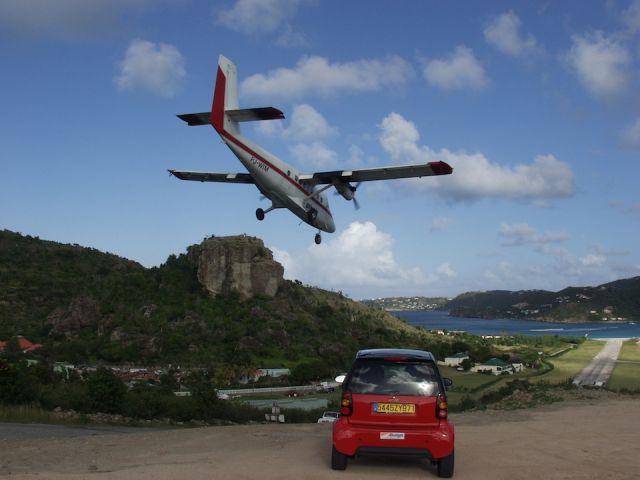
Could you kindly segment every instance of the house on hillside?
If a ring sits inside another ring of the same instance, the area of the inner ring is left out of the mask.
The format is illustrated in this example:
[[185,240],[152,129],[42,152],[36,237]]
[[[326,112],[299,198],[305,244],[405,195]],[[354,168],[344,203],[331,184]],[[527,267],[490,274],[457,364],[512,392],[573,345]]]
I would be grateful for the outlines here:
[[[15,338],[17,338],[18,345],[20,349],[23,353],[27,353],[36,351],[42,348],[42,344],[35,344],[30,341],[24,337],[19,335]],[[0,352],[4,351],[8,345],[9,341],[4,341],[0,340]]]
[[460,366],[462,362],[466,359],[470,359],[469,355],[465,353],[456,353],[456,354],[445,357],[443,364],[450,367],[456,367]]
[[488,372],[494,375],[500,375],[504,373],[513,374],[514,370],[512,365],[498,358],[493,358],[480,364],[475,365],[471,370],[473,372],[483,373],[484,372]]
[[269,377],[275,380],[290,375],[291,373],[290,369],[286,368],[259,368],[250,374],[244,375],[239,379],[239,383],[244,384],[251,382],[257,382],[260,378]]

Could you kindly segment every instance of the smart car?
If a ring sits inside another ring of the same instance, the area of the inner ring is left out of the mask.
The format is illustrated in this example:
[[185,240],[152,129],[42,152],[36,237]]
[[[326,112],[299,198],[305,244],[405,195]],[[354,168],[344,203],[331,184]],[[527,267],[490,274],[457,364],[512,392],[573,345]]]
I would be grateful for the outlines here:
[[454,470],[454,426],[449,420],[445,387],[452,384],[450,379],[442,378],[433,355],[426,351],[403,349],[372,349],[359,351],[352,366],[343,383],[340,416],[334,423],[331,465],[334,470],[345,470],[350,457],[370,455],[420,457],[428,459],[437,465],[437,472],[440,477],[452,477]]

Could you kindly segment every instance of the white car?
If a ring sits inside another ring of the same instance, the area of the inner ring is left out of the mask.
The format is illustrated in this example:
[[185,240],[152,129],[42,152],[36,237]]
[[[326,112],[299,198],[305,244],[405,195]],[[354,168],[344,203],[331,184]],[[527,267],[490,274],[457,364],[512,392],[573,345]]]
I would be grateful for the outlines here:
[[338,418],[339,416],[339,412],[329,411],[325,411],[322,416],[322,417],[318,419],[317,423],[331,423],[335,422]]

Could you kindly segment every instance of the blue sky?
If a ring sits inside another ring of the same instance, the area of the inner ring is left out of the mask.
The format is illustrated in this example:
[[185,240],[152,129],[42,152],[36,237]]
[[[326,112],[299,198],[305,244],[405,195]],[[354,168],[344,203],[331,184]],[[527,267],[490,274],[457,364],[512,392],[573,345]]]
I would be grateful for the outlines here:
[[[468,290],[558,288],[593,285],[640,274],[638,243],[640,218],[640,1],[499,2],[250,0],[202,1],[11,0],[0,3],[1,104],[0,129],[0,227],[50,240],[92,247],[154,266],[208,236],[244,234],[260,237],[285,267],[285,276],[345,293],[356,299],[397,295],[453,296]],[[358,191],[360,210],[340,197],[329,196],[338,231],[315,246],[315,231],[285,210],[274,211],[262,222],[255,221],[255,208],[269,205],[252,186],[181,182],[167,174],[167,168],[224,172],[242,171],[242,166],[209,127],[188,128],[174,115],[209,110],[217,59],[221,52],[238,65],[241,107],[276,105],[288,119],[243,125],[243,133],[276,155],[306,171],[377,166],[443,160],[455,167],[452,176],[363,184]]]

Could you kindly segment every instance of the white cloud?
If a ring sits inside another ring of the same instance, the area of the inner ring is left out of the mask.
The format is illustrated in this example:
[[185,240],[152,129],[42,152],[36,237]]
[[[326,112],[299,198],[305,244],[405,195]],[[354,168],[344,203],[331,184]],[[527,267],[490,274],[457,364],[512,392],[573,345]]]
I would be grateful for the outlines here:
[[435,232],[445,231],[449,226],[450,222],[449,218],[443,217],[437,217],[433,219],[431,224],[430,231]]
[[158,44],[140,39],[134,39],[126,50],[125,58],[120,64],[120,74],[113,79],[120,90],[140,88],[161,96],[169,97],[175,94],[186,74],[184,58],[175,46],[162,43]]
[[434,272],[425,275],[421,269],[414,266],[403,266],[398,263],[393,252],[394,238],[390,235],[381,231],[371,222],[354,222],[338,236],[318,245],[313,245],[300,255],[292,255],[285,251],[273,248],[274,258],[284,265],[286,278],[295,279],[324,288],[345,291],[368,291],[367,296],[371,297],[371,292],[377,289],[380,294],[387,294],[395,289],[399,289],[406,293],[408,288],[414,292],[423,287],[448,285],[456,278],[457,274],[448,262],[441,263]]
[[479,90],[485,87],[488,83],[484,68],[480,62],[476,59],[471,49],[464,46],[458,46],[450,56],[444,59],[437,59],[428,62],[424,70],[424,77],[430,85],[446,90],[453,90],[468,89]]
[[525,37],[520,34],[521,21],[518,16],[511,11],[508,12],[493,18],[491,20],[484,30],[484,36],[486,41],[503,53],[516,57],[536,52],[537,47],[535,38],[531,33]]
[[599,267],[605,264],[607,260],[607,257],[603,255],[593,254],[588,254],[578,259],[579,263],[586,267]]
[[627,28],[630,33],[636,33],[640,32],[640,0],[633,0],[629,5],[627,9],[623,11],[621,17],[623,22]]
[[328,137],[337,134],[336,128],[330,126],[322,115],[309,104],[294,105],[291,118],[291,122],[288,128],[284,129],[283,134],[284,138],[300,141],[316,140]]
[[299,98],[310,94],[331,95],[346,91],[362,92],[367,91],[377,91],[384,87],[391,87],[404,84],[413,75],[413,69],[406,61],[397,56],[391,56],[384,59],[363,60],[341,63],[331,63],[325,58],[316,56],[301,58],[294,69],[280,68],[272,71],[265,75],[261,74],[255,74],[245,79],[241,84],[242,94],[251,97],[290,99]]
[[217,15],[217,19],[218,23],[232,30],[247,33],[269,33],[277,30],[297,13],[298,7],[307,2],[303,0],[237,0],[233,6],[228,9],[220,10]]
[[600,31],[583,35],[572,35],[572,47],[566,57],[568,64],[574,71],[585,88],[592,94],[598,96],[608,96],[620,94],[626,90],[628,82],[627,70],[631,62],[631,57],[627,49],[612,37],[607,37]]
[[457,277],[457,273],[453,270],[450,264],[445,262],[436,269],[436,273],[434,277],[437,277],[443,279],[452,279]]
[[257,122],[255,129],[259,134],[270,137],[277,136],[290,141],[304,142],[324,139],[335,135],[338,133],[336,128],[329,125],[323,115],[310,105],[306,104],[293,105],[293,107],[290,123],[285,127],[282,122],[276,121]]
[[356,166],[362,166],[364,163],[364,151],[358,146],[353,144],[348,147],[349,157],[346,163],[347,165]]
[[538,155],[531,164],[519,164],[512,167],[503,166],[491,162],[481,153],[470,154],[452,152],[446,149],[435,151],[426,146],[418,146],[419,134],[414,124],[397,113],[392,113],[383,119],[381,126],[380,143],[385,151],[397,162],[422,162],[442,160],[450,164],[454,169],[453,174],[441,177],[431,177],[427,179],[411,179],[404,182],[415,189],[432,191],[447,199],[456,201],[486,198],[498,198],[536,202],[545,199],[571,196],[574,192],[574,177],[570,166],[551,155]]
[[308,45],[307,37],[301,32],[293,29],[290,25],[286,25],[282,30],[276,40],[276,45],[286,48],[304,47]]
[[636,149],[640,149],[640,117],[634,122],[632,123],[625,128],[622,133],[622,139],[623,143],[627,148]]
[[291,154],[295,157],[298,164],[303,165],[309,168],[320,169],[325,169],[334,167],[337,163],[337,153],[325,146],[322,142],[315,141],[307,145],[302,143],[293,145],[290,149]]
[[569,239],[569,235],[565,232],[546,232],[542,233],[531,227],[527,223],[511,224],[502,223],[498,232],[505,240],[502,245],[509,246],[518,246],[528,244],[545,244],[565,241]]

